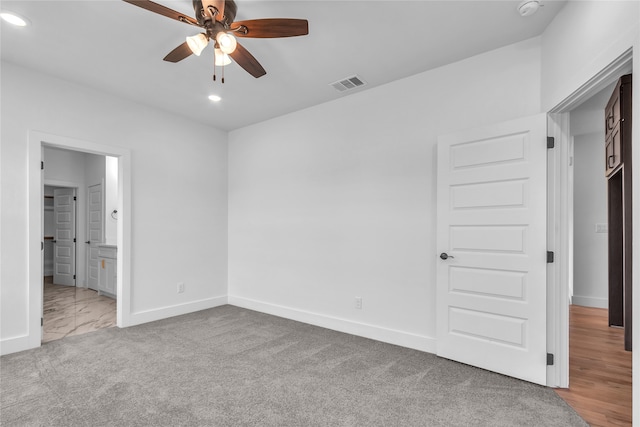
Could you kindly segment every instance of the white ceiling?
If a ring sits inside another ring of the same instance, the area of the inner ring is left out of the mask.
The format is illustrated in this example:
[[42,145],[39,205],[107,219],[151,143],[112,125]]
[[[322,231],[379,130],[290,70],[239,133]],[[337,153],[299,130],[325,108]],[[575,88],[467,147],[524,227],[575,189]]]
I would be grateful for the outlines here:
[[[238,8],[237,20],[273,17],[304,18],[309,20],[309,36],[278,39],[240,39],[241,43],[258,59],[268,74],[256,80],[234,63],[225,68],[225,84],[212,81],[212,51],[208,48],[200,57],[192,56],[176,64],[162,61],[163,57],[187,37],[198,32],[196,28],[147,11],[119,0],[89,1],[2,1],[0,8],[20,13],[32,22],[22,29],[1,23],[1,59],[194,119],[223,130],[231,130],[345,96],[541,34],[566,2],[546,0],[538,14],[523,18],[515,10],[520,1],[317,1],[305,0],[273,1],[269,0],[253,1],[237,0]],[[355,74],[361,76],[369,85],[346,93],[339,93],[329,84]],[[157,2],[193,17],[191,0],[157,0]],[[219,94],[224,100],[214,104],[206,98],[211,94]]]

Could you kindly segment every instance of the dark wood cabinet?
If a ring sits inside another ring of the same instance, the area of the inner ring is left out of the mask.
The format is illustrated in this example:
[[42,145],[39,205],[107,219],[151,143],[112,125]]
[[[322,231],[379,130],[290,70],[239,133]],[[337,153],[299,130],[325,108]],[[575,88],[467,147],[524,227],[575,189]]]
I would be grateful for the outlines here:
[[626,350],[632,350],[631,332],[632,306],[632,206],[631,117],[631,75],[626,75],[620,78],[605,109],[605,174],[608,179],[608,213],[609,233],[608,237],[609,325],[624,327],[625,333],[624,345]]
[[622,115],[628,113],[630,121],[630,113],[625,106],[626,98],[632,99],[630,90],[631,84],[631,74],[620,78],[608,103],[605,109],[605,175],[609,177],[620,168],[623,162],[623,154],[622,136],[621,131],[623,130],[621,125],[626,121],[627,117]]

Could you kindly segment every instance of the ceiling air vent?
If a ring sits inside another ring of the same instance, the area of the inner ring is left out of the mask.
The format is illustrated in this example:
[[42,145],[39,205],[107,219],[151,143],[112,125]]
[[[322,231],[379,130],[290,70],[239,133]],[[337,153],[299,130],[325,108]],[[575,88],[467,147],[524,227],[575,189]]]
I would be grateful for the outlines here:
[[363,79],[356,75],[343,79],[330,84],[339,92],[344,92],[350,90],[366,85],[366,83]]

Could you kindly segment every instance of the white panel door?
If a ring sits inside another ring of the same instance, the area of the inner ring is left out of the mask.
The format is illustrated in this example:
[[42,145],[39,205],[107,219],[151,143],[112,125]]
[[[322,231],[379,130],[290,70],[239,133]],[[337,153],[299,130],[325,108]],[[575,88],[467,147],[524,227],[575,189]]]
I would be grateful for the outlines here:
[[103,243],[103,229],[104,231],[102,183],[88,187],[88,196],[87,231],[88,241],[84,243],[88,244],[87,259],[87,285],[90,289],[99,290],[99,281],[100,263],[98,257],[98,245]]
[[53,280],[54,284],[71,286],[75,286],[76,252],[75,242],[76,226],[75,188],[58,188],[54,190],[54,220],[55,230],[53,244],[54,242],[54,273]]
[[546,224],[547,220],[546,195],[546,115],[539,115],[438,137],[437,224],[437,355],[539,384],[546,384]]

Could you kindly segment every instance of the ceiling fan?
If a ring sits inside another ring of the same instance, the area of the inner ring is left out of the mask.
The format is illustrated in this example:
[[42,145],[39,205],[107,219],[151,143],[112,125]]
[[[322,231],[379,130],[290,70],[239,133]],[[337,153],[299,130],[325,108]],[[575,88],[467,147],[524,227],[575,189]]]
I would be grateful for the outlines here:
[[256,38],[275,38],[308,35],[308,21],[304,19],[272,18],[234,21],[237,11],[237,6],[234,0],[192,0],[195,13],[195,19],[157,3],[147,0],[122,0],[150,11],[205,30],[195,36],[187,37],[186,41],[170,52],[163,60],[171,62],[178,62],[193,54],[199,55],[210,41],[214,41],[215,53],[215,65],[225,65],[229,63],[228,55],[245,70],[257,79],[267,73],[259,62],[238,42],[235,37]]

